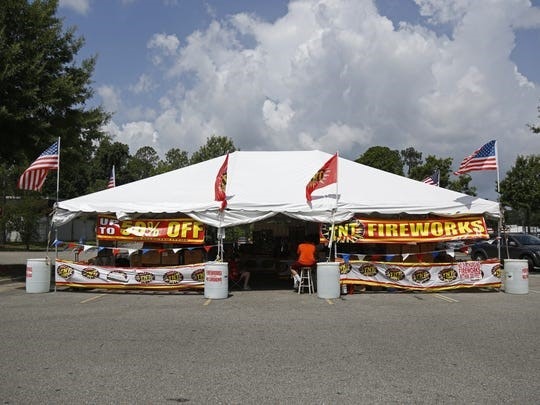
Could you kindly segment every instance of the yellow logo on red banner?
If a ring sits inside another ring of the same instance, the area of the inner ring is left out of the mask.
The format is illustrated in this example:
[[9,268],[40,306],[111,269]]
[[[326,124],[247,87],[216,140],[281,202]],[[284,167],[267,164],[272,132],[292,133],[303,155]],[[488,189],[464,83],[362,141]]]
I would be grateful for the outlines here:
[[[349,222],[335,225],[335,233],[334,240],[339,243],[386,243],[426,242],[480,238],[489,238],[484,217],[461,217],[459,218],[415,219],[389,220],[356,218]],[[321,225],[321,237],[322,241],[328,241],[330,237],[331,225]]]
[[96,233],[97,239],[102,240],[114,240],[160,242],[169,243],[200,244],[204,243],[205,231],[204,224],[189,218],[171,219],[148,219],[138,218],[134,220],[119,220],[113,217],[105,216],[98,216],[98,221]]

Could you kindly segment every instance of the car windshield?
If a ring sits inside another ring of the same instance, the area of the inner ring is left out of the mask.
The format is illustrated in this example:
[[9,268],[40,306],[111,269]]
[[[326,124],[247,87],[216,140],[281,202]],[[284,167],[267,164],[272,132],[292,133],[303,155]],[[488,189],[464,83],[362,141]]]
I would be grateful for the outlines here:
[[513,235],[513,236],[520,244],[529,245],[540,245],[540,238],[536,237],[537,236],[522,234],[524,235]]

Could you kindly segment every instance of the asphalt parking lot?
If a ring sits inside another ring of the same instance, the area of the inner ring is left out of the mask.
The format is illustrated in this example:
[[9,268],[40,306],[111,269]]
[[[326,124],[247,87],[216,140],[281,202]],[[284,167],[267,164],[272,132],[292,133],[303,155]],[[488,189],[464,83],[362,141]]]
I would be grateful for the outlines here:
[[540,393],[537,375],[540,364],[537,340],[539,329],[539,276],[533,275],[529,295],[513,295],[500,292],[475,291],[430,294],[390,293],[354,294],[333,301],[283,290],[235,292],[226,300],[208,300],[201,294],[169,294],[126,292],[113,293],[60,291],[41,294],[27,294],[22,283],[0,285],[0,299],[3,303],[1,339],[1,388],[3,403],[81,402],[86,403],[169,403],[174,402],[209,403],[464,403],[537,403]]
[[62,290],[33,294],[25,292],[25,281],[0,283],[0,342],[0,391],[3,404],[82,403],[154,404],[189,403],[196,404],[307,403],[311,404],[358,403],[474,403],[478,404],[507,403],[532,404],[540,401],[540,353],[538,341],[540,330],[540,273],[529,277],[529,294],[511,294],[490,290],[467,290],[439,293],[358,293],[331,300],[281,289],[232,292],[228,299],[207,300],[201,292],[184,293],[79,291]]

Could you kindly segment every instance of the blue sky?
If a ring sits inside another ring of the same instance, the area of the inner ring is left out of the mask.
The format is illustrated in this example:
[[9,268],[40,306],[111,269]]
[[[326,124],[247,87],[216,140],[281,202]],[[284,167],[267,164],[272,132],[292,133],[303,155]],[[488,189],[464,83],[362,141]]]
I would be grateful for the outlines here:
[[[400,150],[412,145],[426,156],[453,157],[455,169],[464,157],[493,138],[498,140],[501,179],[519,154],[540,153],[540,137],[532,135],[526,124],[540,124],[537,108],[540,103],[540,0],[297,0],[293,1],[215,0],[60,0],[59,15],[67,26],[75,26],[86,43],[79,56],[98,55],[94,78],[95,100],[115,115],[106,129],[116,140],[128,144],[133,154],[140,146],[152,145],[161,156],[173,147],[193,153],[212,135],[229,136],[241,150],[282,150],[317,149],[355,159],[371,146],[380,145]],[[493,172],[474,172],[472,182],[482,197],[495,199]]]

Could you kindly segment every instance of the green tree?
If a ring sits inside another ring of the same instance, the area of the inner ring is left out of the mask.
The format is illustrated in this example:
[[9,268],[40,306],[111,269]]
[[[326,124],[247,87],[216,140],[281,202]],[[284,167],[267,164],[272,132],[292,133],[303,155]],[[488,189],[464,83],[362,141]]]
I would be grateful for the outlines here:
[[0,243],[3,244],[6,242],[5,237],[7,228],[7,224],[9,220],[9,203],[13,196],[15,187],[19,173],[19,168],[14,165],[8,165],[4,163],[0,165],[0,186],[2,190],[0,210]]
[[47,213],[48,209],[48,205],[47,200],[43,198],[36,192],[30,192],[25,197],[13,204],[10,204],[6,213],[6,231],[18,231],[21,237],[22,242],[26,245],[27,251],[30,247],[31,242],[37,240],[39,225],[39,220],[43,218]]
[[113,142],[110,136],[106,136],[95,151],[91,163],[91,172],[89,185],[86,191],[88,193],[105,189],[107,185],[113,165],[115,167],[116,185],[124,184],[124,179],[128,177],[126,173],[126,167],[130,157],[128,145],[118,142]]
[[[74,28],[63,30],[62,21],[55,16],[58,4],[58,0],[3,0],[0,10],[0,134],[3,143],[0,149],[0,160],[8,164],[28,165],[60,136],[61,140],[61,173],[81,173],[86,181],[84,166],[90,159],[94,142],[102,137],[101,127],[110,118],[100,107],[87,108],[84,103],[94,95],[90,85],[96,58],[92,57],[78,62],[75,57],[85,42],[82,38],[76,37]],[[72,176],[61,176],[60,180],[64,198],[74,196],[84,191]],[[43,193],[56,189],[56,183],[50,181],[50,175]]]
[[165,159],[158,162],[156,170],[157,173],[164,173],[169,171],[178,169],[189,165],[189,160],[187,152],[181,150],[177,148],[172,148],[165,154]]
[[237,150],[232,140],[224,136],[215,136],[215,135],[207,139],[206,144],[202,146],[199,150],[193,153],[190,159],[190,164],[194,164],[215,158]]
[[420,181],[433,174],[435,170],[439,170],[440,179],[439,186],[445,188],[474,196],[476,195],[476,188],[469,185],[471,178],[469,175],[460,175],[457,179],[453,180],[454,176],[451,167],[453,160],[452,158],[439,158],[433,155],[428,155],[425,162],[412,168],[410,172],[409,177]]
[[463,175],[459,175],[457,179],[448,182],[447,188],[451,190],[456,191],[472,196],[477,196],[477,188],[470,185],[472,178],[467,174]]
[[374,146],[369,148],[366,152],[357,159],[356,162],[392,173],[403,176],[403,163],[399,150],[392,150],[387,147],[379,146]]
[[149,146],[145,146],[138,149],[134,156],[130,157],[128,161],[126,167],[125,175],[128,182],[139,180],[156,175],[156,168],[159,161],[159,157],[155,149]]
[[508,206],[518,213],[522,219],[523,225],[529,227],[536,224],[540,215],[540,155],[523,156],[519,155],[516,160],[515,165],[507,172],[506,176],[500,183],[500,198],[501,202],[504,206]]
[[411,170],[416,167],[422,164],[422,152],[416,151],[413,147],[409,147],[405,149],[400,151],[401,156],[404,164],[408,167],[407,173],[410,177]]
[[428,155],[425,162],[417,165],[412,168],[409,174],[410,178],[421,181],[427,177],[431,175],[437,170],[439,170],[440,178],[440,187],[445,187],[448,185],[450,169],[452,162],[452,158],[438,158],[433,155]]

